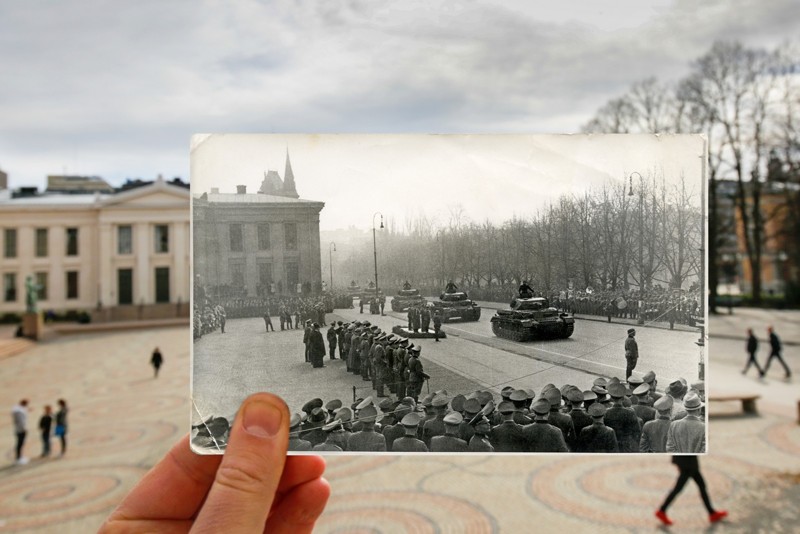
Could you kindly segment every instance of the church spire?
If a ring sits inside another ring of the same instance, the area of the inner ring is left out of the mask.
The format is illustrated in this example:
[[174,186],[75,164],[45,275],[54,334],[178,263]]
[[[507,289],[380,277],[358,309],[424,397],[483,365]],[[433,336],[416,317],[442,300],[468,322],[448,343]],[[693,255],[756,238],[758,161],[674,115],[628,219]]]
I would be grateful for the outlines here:
[[297,193],[296,188],[295,182],[292,170],[289,155],[288,148],[287,146],[286,159],[286,164],[284,177],[283,190],[283,196],[294,198],[299,198],[299,194]]

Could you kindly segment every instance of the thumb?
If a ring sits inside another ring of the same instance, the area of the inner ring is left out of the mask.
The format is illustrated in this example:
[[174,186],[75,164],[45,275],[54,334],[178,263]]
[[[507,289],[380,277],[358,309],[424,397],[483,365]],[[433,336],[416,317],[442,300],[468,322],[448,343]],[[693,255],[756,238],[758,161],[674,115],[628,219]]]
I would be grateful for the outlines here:
[[259,393],[250,396],[244,401],[231,430],[229,442],[206,501],[197,517],[193,531],[202,532],[263,532],[266,519],[272,506],[285,463],[288,446],[289,422],[288,409],[281,399],[271,394]]

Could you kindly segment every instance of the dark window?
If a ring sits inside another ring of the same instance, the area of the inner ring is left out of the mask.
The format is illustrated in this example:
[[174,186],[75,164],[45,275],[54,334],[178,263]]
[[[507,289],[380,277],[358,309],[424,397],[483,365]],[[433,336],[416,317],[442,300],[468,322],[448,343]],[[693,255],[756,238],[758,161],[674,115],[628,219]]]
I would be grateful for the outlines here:
[[123,255],[132,254],[133,250],[133,228],[129,225],[123,225],[118,227],[118,238],[117,242],[118,254]]
[[129,268],[127,269],[118,269],[118,304],[123,305],[128,305],[133,304],[133,270]]
[[285,267],[286,269],[286,276],[287,286],[290,292],[294,293],[297,285],[299,281],[299,271],[297,263],[287,263]]
[[79,254],[78,250],[78,228],[66,228],[66,256],[76,256]]
[[38,286],[38,291],[37,295],[40,300],[48,300],[48,272],[36,272],[35,275],[35,282]]
[[66,271],[66,284],[67,288],[66,297],[68,299],[79,299],[79,284],[78,271]]
[[5,302],[15,302],[17,299],[17,290],[16,273],[5,273],[3,277],[4,279],[4,298]]
[[168,225],[155,225],[155,253],[169,253],[169,229]]
[[258,265],[259,271],[259,284],[263,286],[269,286],[272,281],[272,263],[261,263]]
[[268,250],[271,248],[270,243],[270,225],[265,223],[266,224],[259,224],[257,232],[258,232],[258,250]]
[[166,303],[170,302],[170,278],[169,267],[157,267],[155,270],[155,297],[156,303]]
[[236,262],[238,263],[230,263],[231,280],[231,284],[235,287],[245,287],[244,264]]
[[285,248],[288,250],[297,250],[297,227],[295,223],[287,223],[284,225],[285,233]]
[[48,228],[37,228],[35,231],[35,257],[48,257]]
[[7,228],[4,232],[4,257],[9,258],[17,258],[17,230],[12,228]]
[[230,250],[234,252],[243,252],[243,243],[242,224],[231,224],[229,227],[230,247]]

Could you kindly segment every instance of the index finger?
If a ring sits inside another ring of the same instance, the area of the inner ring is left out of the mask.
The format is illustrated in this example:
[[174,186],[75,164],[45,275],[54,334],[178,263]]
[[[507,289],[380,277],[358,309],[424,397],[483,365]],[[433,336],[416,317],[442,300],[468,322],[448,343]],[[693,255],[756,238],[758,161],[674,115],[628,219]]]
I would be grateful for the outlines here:
[[188,433],[173,447],[161,461],[150,470],[109,517],[109,521],[136,519],[189,519],[195,515],[203,502],[213,481],[222,457],[198,455],[191,451]]

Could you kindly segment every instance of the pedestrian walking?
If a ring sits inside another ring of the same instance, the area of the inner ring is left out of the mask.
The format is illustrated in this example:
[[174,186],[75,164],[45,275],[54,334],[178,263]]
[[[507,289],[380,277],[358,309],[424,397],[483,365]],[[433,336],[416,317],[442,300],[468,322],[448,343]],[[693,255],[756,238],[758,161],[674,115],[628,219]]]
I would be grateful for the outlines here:
[[50,405],[46,405],[44,408],[44,412],[39,421],[39,426],[42,442],[42,450],[41,457],[46,457],[50,455],[51,446],[50,445],[51,429],[53,421],[52,413],[52,409]]
[[150,362],[154,369],[155,375],[154,373],[154,378],[158,377],[159,370],[163,363],[163,357],[158,347],[156,347],[153,352],[151,358]]
[[769,357],[763,369],[762,376],[766,376],[773,358],[776,358],[783,367],[785,372],[785,377],[787,380],[791,378],[791,372],[788,366],[781,356],[782,345],[778,336],[776,335],[772,326],[768,327],[771,350]]
[[27,431],[27,423],[28,401],[27,399],[22,399],[19,403],[12,408],[12,416],[16,439],[16,444],[15,459],[17,464],[23,465],[28,463],[28,459],[22,455]]
[[751,328],[748,328],[748,337],[746,345],[746,350],[749,355],[748,360],[742,372],[743,375],[746,374],[751,365],[755,365],[760,377],[764,377],[764,370],[759,365],[755,355],[758,348],[758,340],[755,336]]
[[63,456],[66,452],[67,446],[67,442],[66,438],[68,425],[67,424],[67,418],[68,410],[66,401],[63,398],[58,400],[59,409],[55,416],[55,435],[60,438],[61,448],[60,455]]
[[681,491],[690,478],[694,480],[698,487],[704,504],[709,515],[710,522],[715,523],[725,518],[729,512],[722,510],[718,511],[713,508],[709,497],[704,479],[700,471],[699,464],[699,460],[697,456],[690,455],[688,456],[673,456],[672,461],[679,469],[679,476],[674,488],[668,495],[663,503],[655,515],[663,524],[668,526],[674,524],[666,514],[668,508],[673,501]]
[[626,380],[631,376],[638,360],[638,345],[635,339],[636,330],[633,327],[627,330],[628,336],[625,341],[625,355],[627,364],[626,371]]

